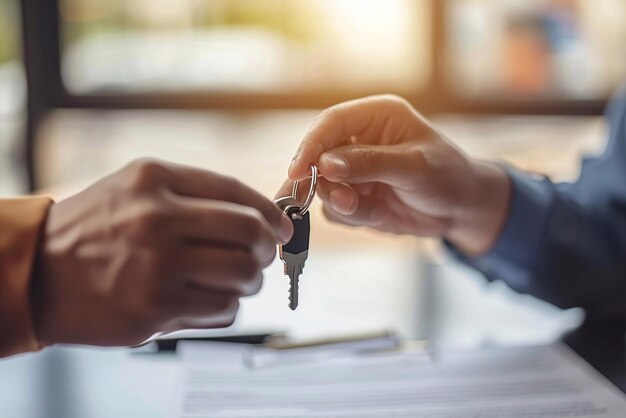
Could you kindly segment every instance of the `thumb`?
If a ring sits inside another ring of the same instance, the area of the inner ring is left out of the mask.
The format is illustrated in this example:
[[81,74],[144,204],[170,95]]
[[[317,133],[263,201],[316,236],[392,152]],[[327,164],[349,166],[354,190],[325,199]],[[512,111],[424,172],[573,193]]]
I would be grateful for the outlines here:
[[416,144],[399,144],[388,146],[362,145],[354,145],[337,148],[325,153],[320,157],[319,164],[320,171],[327,180],[335,182],[356,184],[376,182],[384,183],[394,187],[403,188],[409,188],[419,178],[423,176],[426,168],[421,148]]

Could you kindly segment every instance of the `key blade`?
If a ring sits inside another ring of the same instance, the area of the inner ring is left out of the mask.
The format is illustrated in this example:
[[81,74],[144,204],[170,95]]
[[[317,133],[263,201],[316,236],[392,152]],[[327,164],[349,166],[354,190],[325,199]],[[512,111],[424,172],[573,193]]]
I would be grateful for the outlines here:
[[299,278],[303,271],[308,255],[308,250],[295,255],[288,252],[282,252],[285,270],[285,274],[290,278],[289,295],[289,307],[292,311],[297,308],[299,300]]
[[288,207],[285,211],[292,221],[294,228],[294,233],[292,239],[287,243],[280,247],[280,257],[284,263],[284,273],[290,278],[289,301],[289,309],[294,310],[298,307],[299,291],[299,278],[303,271],[305,263],[308,257],[310,226],[310,217],[308,212],[303,215],[299,216],[300,207],[296,206],[292,207]]
[[293,311],[295,311],[298,305],[299,291],[299,276],[295,275],[290,275],[289,299],[289,308]]

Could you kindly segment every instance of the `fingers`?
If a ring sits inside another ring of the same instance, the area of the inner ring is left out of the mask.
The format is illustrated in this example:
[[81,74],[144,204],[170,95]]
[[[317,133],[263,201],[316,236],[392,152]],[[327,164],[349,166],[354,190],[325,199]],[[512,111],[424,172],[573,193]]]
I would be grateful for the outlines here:
[[429,166],[423,147],[416,143],[407,143],[398,145],[386,146],[352,145],[337,148],[322,155],[319,161],[319,168],[326,179],[335,182],[358,184],[379,182],[390,185],[395,188],[407,190],[412,189],[418,181],[428,175]]
[[350,143],[354,137],[358,137],[360,143],[370,143],[389,144],[394,143],[398,136],[405,132],[411,116],[417,115],[406,101],[396,96],[383,95],[368,97],[346,102],[329,108],[321,113],[305,136],[295,156],[289,169],[289,177],[293,180],[299,180],[308,176],[309,166],[318,162],[319,158],[324,152]]
[[176,194],[196,198],[226,201],[253,208],[259,211],[276,231],[283,242],[288,241],[292,233],[292,225],[290,221],[274,203],[255,190],[235,179],[204,170],[170,163],[166,163],[165,168],[170,175],[168,177],[170,189]]
[[260,260],[267,260],[275,256],[276,243],[282,241],[276,235],[275,231],[259,211],[253,208],[233,203],[221,201],[206,201],[198,199],[188,198],[179,203],[179,214],[176,218],[175,232],[183,241],[191,241],[200,245],[236,247],[252,253]]
[[197,287],[189,286],[176,294],[172,301],[176,314],[173,320],[163,327],[165,332],[170,332],[182,329],[203,328],[218,328],[230,326],[234,322],[239,306],[239,299],[238,295],[224,292],[207,291]]
[[255,294],[260,290],[262,283],[262,270],[272,262],[275,257],[268,257],[261,259],[250,253],[235,249],[227,250],[222,248],[186,247],[175,256],[171,269],[170,275],[183,278],[184,282],[208,291],[232,293],[241,296],[249,296]]
[[[348,185],[341,184],[330,182],[320,177],[317,184],[316,194],[321,200],[332,204],[335,209],[341,213],[349,214],[355,209],[358,204],[358,196],[354,189]],[[276,195],[276,198],[288,197],[291,196],[294,182],[290,180],[286,180],[280,188]],[[298,202],[304,202],[310,186],[310,180],[301,181],[301,185],[298,189],[298,195],[295,200]]]
[[359,207],[352,215],[346,215],[336,212],[330,205],[324,205],[323,210],[325,215],[330,221],[351,226],[364,226],[376,229],[382,231],[397,234],[411,234],[416,236],[433,237],[440,237],[442,232],[449,227],[449,220],[436,218],[415,212],[410,213],[396,210],[391,206],[387,205],[383,200],[374,198],[365,198],[361,197]]
[[[374,191],[375,183],[367,183],[357,185],[358,189],[346,184],[332,182],[320,177],[318,180],[316,193],[318,197],[335,211],[344,215],[349,215],[353,213],[359,204],[359,195],[368,196]],[[276,197],[290,196],[293,186],[293,181],[287,179],[276,193]]]
[[377,227],[383,224],[391,215],[391,214],[385,202],[375,198],[361,197],[357,208],[350,214],[344,214],[337,211],[330,205],[326,204],[323,207],[323,212],[328,219],[334,222],[341,223],[352,226],[360,226]]
[[169,286],[161,312],[161,317],[170,321],[162,328],[167,332],[188,328],[206,328],[225,327],[232,324],[239,306],[239,297],[254,295],[260,291],[263,277],[262,270],[271,263],[274,257],[256,255],[236,248],[227,249],[223,247],[197,246],[185,246],[170,258],[167,274]]
[[320,199],[330,206],[335,211],[340,214],[347,215],[353,214],[359,205],[359,194],[349,185],[338,183],[334,183],[324,179],[320,179],[318,184],[317,193]]
[[323,210],[326,218],[333,222],[356,227],[364,226],[385,232],[400,234],[414,233],[416,235],[422,235],[420,229],[410,229],[406,224],[401,222],[394,216],[393,211],[383,205],[379,204],[364,210],[355,216],[349,215],[344,215],[336,212],[330,207],[325,205]]
[[[317,192],[318,197],[335,212],[342,215],[351,215],[356,211],[360,204],[362,197],[368,198],[373,196],[376,191],[377,182],[365,183],[353,185],[333,182],[320,177],[318,181]],[[291,191],[293,181],[287,180],[283,185],[276,196],[283,196],[288,195],[287,190]],[[380,200],[387,196],[376,196]],[[369,201],[366,198],[365,202]]]

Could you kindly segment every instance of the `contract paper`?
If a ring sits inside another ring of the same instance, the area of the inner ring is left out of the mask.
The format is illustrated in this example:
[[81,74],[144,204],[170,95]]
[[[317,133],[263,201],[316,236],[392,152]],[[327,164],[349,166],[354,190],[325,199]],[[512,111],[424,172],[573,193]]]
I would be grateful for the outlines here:
[[185,363],[186,370],[177,414],[184,418],[442,418],[626,418],[626,401],[624,395],[563,344],[539,347],[493,348],[468,351],[444,351],[433,357],[418,353],[394,353],[358,355],[280,366],[249,368],[240,360],[245,357],[245,349],[220,347],[218,351],[198,350]]

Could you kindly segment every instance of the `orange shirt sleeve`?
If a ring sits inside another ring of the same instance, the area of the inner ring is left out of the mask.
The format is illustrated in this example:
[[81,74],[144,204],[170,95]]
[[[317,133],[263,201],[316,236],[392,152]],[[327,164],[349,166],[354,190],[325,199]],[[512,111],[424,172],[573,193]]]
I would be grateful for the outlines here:
[[41,348],[35,336],[30,305],[30,288],[32,269],[40,231],[45,219],[47,211],[52,201],[47,197],[27,197],[11,199],[0,199],[0,358],[24,352],[37,350]]

